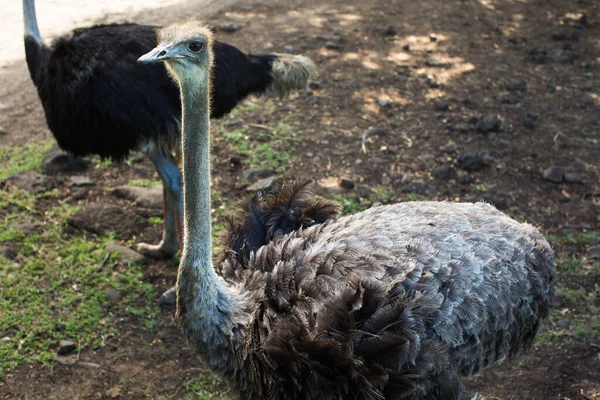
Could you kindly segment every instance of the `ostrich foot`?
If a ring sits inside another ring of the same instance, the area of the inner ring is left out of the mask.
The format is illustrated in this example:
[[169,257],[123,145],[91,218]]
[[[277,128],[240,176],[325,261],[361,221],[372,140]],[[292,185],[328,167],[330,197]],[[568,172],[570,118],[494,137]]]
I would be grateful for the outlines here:
[[165,260],[174,257],[178,250],[178,246],[175,244],[174,246],[166,244],[162,241],[157,245],[152,245],[144,243],[138,243],[133,246],[133,249],[137,252],[147,257],[157,260]]
[[158,301],[158,304],[160,308],[170,308],[175,306],[176,302],[176,287],[172,287],[163,293],[160,297]]

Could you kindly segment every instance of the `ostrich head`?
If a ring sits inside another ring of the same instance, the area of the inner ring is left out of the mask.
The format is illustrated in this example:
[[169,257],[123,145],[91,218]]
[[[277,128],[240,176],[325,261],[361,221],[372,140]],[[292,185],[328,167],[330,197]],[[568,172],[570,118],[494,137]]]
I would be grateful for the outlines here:
[[160,62],[165,62],[167,69],[171,75],[180,83],[188,77],[197,79],[199,72],[208,75],[213,62],[211,49],[212,47],[212,34],[208,28],[194,21],[191,21],[184,24],[170,26],[159,29],[157,33],[158,43],[157,47],[152,50],[138,59],[138,63],[145,64]]

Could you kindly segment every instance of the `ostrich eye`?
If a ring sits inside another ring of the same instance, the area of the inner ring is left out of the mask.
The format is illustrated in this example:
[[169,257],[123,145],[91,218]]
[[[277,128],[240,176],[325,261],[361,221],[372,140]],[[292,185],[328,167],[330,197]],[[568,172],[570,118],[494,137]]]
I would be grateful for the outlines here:
[[191,42],[188,47],[190,51],[194,52],[198,52],[202,50],[204,47],[204,43],[203,43],[199,41],[193,41],[195,42]]

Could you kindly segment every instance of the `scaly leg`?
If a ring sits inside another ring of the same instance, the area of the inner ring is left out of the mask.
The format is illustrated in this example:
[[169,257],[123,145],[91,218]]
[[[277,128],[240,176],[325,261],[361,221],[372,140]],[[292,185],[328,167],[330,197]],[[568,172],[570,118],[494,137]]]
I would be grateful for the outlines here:
[[163,184],[164,204],[163,235],[161,242],[156,245],[152,245],[144,243],[138,243],[133,248],[138,252],[153,259],[167,259],[174,256],[179,248],[181,234],[180,230],[181,224],[179,220],[182,214],[180,210],[182,206],[181,183],[181,174],[171,154],[167,151],[162,149],[150,151],[147,154],[155,166]]

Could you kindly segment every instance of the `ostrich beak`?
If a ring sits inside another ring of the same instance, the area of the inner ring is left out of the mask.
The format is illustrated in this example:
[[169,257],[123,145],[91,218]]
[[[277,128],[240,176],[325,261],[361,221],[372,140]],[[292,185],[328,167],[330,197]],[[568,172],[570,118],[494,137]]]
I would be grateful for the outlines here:
[[140,64],[149,64],[167,60],[177,58],[181,58],[186,56],[180,53],[177,47],[167,45],[159,44],[158,46],[146,54],[143,55],[136,61]]

